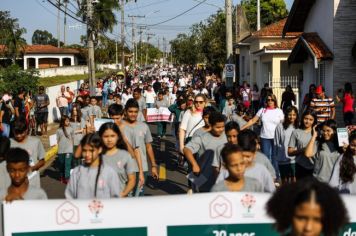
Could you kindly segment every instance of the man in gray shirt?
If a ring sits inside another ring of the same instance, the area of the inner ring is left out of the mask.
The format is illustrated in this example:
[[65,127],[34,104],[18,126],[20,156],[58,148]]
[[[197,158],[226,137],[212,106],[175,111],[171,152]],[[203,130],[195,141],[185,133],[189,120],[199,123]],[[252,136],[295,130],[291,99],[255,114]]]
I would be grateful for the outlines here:
[[36,131],[36,133],[39,125],[40,127],[42,136],[43,135],[47,135],[48,115],[48,106],[50,103],[48,95],[44,93],[44,87],[42,86],[39,87],[39,93],[33,97],[36,105],[35,116],[37,124]]

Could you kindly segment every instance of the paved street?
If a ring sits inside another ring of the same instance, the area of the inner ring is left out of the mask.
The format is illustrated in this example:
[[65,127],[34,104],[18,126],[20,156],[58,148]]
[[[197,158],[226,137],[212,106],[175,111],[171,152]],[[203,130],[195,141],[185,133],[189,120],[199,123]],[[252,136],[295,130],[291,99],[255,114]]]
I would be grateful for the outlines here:
[[[160,180],[158,181],[149,177],[145,189],[145,195],[149,196],[173,194],[185,194],[187,191],[187,182],[185,176],[187,172],[177,167],[177,154],[175,146],[175,138],[171,135],[171,129],[169,125],[167,127],[167,138],[159,140],[156,135],[156,125],[149,125],[154,139],[153,146],[157,163],[159,164]],[[64,198],[65,185],[59,182],[59,174],[54,167],[54,162],[50,161],[49,165],[43,172],[41,178],[42,187],[45,189],[50,199],[60,198]],[[50,146],[44,141],[43,140],[46,150]],[[55,126],[51,126],[53,131],[49,133],[55,133]]]

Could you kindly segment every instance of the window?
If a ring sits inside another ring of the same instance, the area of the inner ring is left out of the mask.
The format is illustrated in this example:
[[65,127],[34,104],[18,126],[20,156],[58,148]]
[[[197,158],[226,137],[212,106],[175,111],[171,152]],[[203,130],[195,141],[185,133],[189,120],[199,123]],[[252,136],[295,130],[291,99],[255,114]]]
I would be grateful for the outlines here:
[[245,56],[242,56],[241,69],[241,77],[244,78],[245,76]]
[[324,82],[325,84],[326,72],[326,64],[324,63],[319,63],[318,68],[318,76],[317,80],[318,84],[325,86],[325,85]]

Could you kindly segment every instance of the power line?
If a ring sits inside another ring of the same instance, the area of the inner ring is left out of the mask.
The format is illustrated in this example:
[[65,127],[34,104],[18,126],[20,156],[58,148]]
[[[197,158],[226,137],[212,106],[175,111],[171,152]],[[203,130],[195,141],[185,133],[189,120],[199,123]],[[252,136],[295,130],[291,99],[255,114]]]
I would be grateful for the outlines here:
[[200,2],[194,6],[187,10],[171,18],[161,22],[155,24],[149,25],[146,26],[150,26],[148,27],[153,26],[154,26],[162,24],[168,22],[177,18],[183,15],[199,6],[207,1],[208,0],[204,0]]
[[[57,17],[57,15],[43,5],[41,4],[39,0],[36,0],[37,3],[48,12],[54,16]],[[63,19],[62,17],[61,19]]]
[[[219,9],[223,9],[223,7],[210,3],[207,3],[207,2],[203,4],[211,6],[218,8]],[[192,0],[196,2],[201,2],[201,0]]]
[[70,1],[68,1],[70,5],[72,5],[73,6],[75,10],[79,11],[79,8]]
[[60,7],[59,7],[50,0],[47,0],[49,3],[62,12],[73,19],[77,21],[86,25],[87,25],[87,23],[73,16],[67,12],[66,12]]
[[129,10],[127,11],[137,10],[151,6],[161,4],[159,3],[168,2],[172,0],[160,0],[162,1],[158,1],[142,6],[138,6],[135,8]]

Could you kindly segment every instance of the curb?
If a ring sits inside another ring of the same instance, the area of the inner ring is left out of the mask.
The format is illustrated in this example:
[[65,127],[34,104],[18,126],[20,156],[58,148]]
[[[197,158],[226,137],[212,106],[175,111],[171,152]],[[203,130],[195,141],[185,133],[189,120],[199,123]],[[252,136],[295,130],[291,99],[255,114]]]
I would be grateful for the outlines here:
[[45,157],[45,162],[47,162],[55,156],[57,155],[58,149],[58,145],[52,147],[46,152]]

